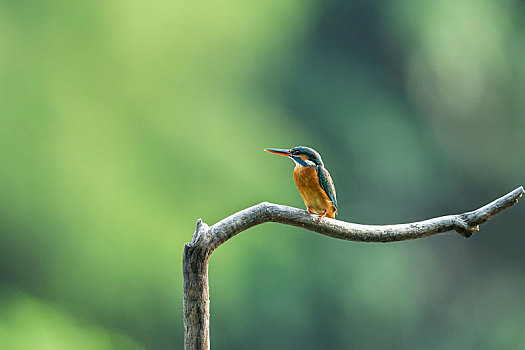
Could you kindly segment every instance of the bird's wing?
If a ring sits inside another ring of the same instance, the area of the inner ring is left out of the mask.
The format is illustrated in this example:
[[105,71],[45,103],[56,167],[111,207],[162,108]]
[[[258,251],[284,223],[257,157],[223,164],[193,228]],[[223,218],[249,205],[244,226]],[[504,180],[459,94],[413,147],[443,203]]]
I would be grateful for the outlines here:
[[319,178],[319,182],[322,188],[328,196],[330,200],[331,200],[333,204],[335,209],[337,210],[337,201],[335,187],[333,183],[332,179],[329,173],[325,168],[321,166],[317,166],[317,171]]

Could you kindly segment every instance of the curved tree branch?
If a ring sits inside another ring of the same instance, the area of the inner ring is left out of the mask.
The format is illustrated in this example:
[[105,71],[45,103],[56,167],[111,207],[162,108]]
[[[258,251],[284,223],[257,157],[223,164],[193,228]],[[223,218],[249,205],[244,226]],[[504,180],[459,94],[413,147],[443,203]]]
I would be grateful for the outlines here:
[[518,198],[525,192],[521,186],[513,191],[474,211],[453,215],[449,215],[412,223],[391,225],[363,225],[325,218],[319,224],[317,216],[309,214],[303,210],[287,206],[264,202],[236,213],[218,222],[210,227],[199,219],[194,233],[190,242],[185,244],[183,259],[184,299],[185,349],[209,349],[209,320],[208,263],[211,253],[219,246],[237,234],[254,226],[267,222],[275,222],[300,227],[335,238],[352,241],[369,242],[392,242],[419,238],[454,230],[463,236],[469,238],[474,232],[479,230],[479,225],[487,221],[495,215],[518,202]]

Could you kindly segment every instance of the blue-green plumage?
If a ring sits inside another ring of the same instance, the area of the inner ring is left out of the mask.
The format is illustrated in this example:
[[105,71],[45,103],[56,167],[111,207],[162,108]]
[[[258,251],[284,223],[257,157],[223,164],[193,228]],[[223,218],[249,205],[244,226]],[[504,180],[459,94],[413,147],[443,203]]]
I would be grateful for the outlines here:
[[338,208],[335,187],[332,180],[332,179],[329,173],[324,167],[325,166],[317,166],[316,172],[317,171],[319,177],[319,181],[322,188],[331,200],[336,211],[337,213],[337,206]]

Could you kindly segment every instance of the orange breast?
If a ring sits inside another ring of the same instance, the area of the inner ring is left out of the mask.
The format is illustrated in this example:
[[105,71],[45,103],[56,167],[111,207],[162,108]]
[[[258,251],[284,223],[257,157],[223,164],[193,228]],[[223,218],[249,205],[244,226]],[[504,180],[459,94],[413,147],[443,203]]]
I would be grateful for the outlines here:
[[335,218],[335,211],[331,201],[320,185],[318,175],[314,167],[308,166],[303,166],[297,165],[294,169],[294,180],[306,206],[310,211],[321,215],[326,211],[326,217]]

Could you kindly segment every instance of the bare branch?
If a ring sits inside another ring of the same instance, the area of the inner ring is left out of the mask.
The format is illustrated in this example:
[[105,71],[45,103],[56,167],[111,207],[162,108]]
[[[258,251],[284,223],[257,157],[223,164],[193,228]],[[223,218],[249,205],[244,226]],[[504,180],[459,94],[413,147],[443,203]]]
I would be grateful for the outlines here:
[[474,232],[479,230],[479,225],[485,222],[498,213],[516,203],[519,197],[525,192],[521,186],[513,191],[476,210],[461,214],[444,216],[423,221],[404,224],[388,225],[363,225],[325,218],[319,223],[317,222],[318,216],[309,214],[303,210],[287,206],[264,202],[236,213],[218,222],[209,228],[209,232],[204,236],[208,247],[211,251],[235,235],[256,225],[268,222],[275,222],[300,227],[332,237],[345,240],[367,242],[388,242],[414,239],[454,230],[466,237],[470,237]]
[[199,219],[191,241],[185,245],[183,258],[184,298],[185,349],[209,349],[209,309],[208,278],[207,274],[209,257],[216,248],[237,234],[254,226],[267,222],[275,222],[299,227],[332,237],[344,240],[366,242],[390,242],[414,239],[454,230],[465,237],[470,237],[474,232],[479,230],[479,225],[487,221],[495,215],[518,202],[525,190],[521,186],[513,191],[474,211],[453,215],[449,215],[411,223],[391,225],[363,225],[325,218],[319,224],[317,215],[312,215],[303,210],[287,206],[264,202],[236,213],[224,219],[209,227]]

